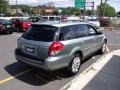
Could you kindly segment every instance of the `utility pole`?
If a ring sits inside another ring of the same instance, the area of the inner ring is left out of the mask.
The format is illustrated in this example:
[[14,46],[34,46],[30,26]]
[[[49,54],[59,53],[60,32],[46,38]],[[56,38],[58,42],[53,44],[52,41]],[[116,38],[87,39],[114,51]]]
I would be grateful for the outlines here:
[[[86,10],[86,7],[91,7],[92,9],[92,15],[94,15],[94,4],[96,3],[92,2],[84,2],[86,3],[84,9],[85,7],[84,12],[85,12],[84,15],[86,15],[86,11],[85,13]],[[90,4],[91,5],[86,5],[86,4]],[[85,19],[85,18],[84,17],[84,19]]]
[[92,7],[92,11],[93,13],[92,14],[94,15],[94,5],[95,5],[93,1],[92,4],[93,2]]
[[83,17],[83,21],[85,21],[86,9],[86,0],[84,0],[84,6]]
[[7,0],[8,2],[9,5],[9,0]]
[[103,10],[103,15],[101,16],[104,16],[106,4],[107,4],[107,0],[105,0]]
[[16,1],[16,15],[17,17],[17,13],[18,5],[17,0]]
[[102,11],[102,6],[103,0],[101,0],[99,10],[99,18],[100,18],[102,14],[101,15]]

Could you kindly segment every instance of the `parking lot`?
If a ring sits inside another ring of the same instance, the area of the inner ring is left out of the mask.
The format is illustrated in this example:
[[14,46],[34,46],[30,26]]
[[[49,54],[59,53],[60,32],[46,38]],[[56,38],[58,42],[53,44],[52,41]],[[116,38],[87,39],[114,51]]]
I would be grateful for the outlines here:
[[[74,78],[81,73],[88,67],[96,61],[101,57],[102,57],[102,55],[96,54],[92,57],[88,58],[85,62],[83,62],[79,73],[75,76],[73,77],[69,77],[69,74],[66,72],[62,70],[57,71],[53,72],[49,72],[38,69],[32,69],[23,65],[16,61],[16,60],[14,56],[14,51],[17,46],[17,39],[23,34],[21,33],[12,33],[14,34],[6,35],[0,35],[0,61],[1,59],[0,68],[0,90],[25,90],[29,89],[30,90],[58,90],[60,89],[68,83]],[[110,52],[114,50],[120,49],[120,30],[116,30],[108,31],[110,30],[105,30],[103,31],[106,36],[108,40],[107,51],[106,53]]]

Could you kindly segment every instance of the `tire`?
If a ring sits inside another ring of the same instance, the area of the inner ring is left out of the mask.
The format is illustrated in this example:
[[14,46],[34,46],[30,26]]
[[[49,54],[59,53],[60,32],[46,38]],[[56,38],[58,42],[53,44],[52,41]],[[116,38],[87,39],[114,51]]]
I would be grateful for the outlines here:
[[101,54],[104,54],[106,51],[106,42],[104,40],[104,44],[103,42],[102,46],[98,52]]
[[13,31],[11,31],[10,34],[13,34]]
[[77,74],[80,68],[81,64],[81,56],[79,54],[75,54],[71,62],[68,67],[68,71],[70,74],[70,75],[74,76],[73,75]]
[[6,30],[6,34],[10,34],[11,33],[10,30]]
[[21,32],[23,30],[19,27],[17,27],[16,30],[16,32]]
[[17,26],[16,31],[17,32],[19,32],[19,28]]

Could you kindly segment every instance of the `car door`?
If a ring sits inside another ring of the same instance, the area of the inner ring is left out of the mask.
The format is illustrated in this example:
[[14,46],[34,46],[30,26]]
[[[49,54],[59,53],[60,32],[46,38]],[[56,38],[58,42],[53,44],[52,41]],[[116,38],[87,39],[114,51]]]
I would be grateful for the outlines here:
[[92,50],[92,48],[93,48],[95,44],[95,40],[94,36],[93,36],[89,34],[90,32],[87,24],[84,24],[84,28],[81,28],[81,24],[79,27],[80,30],[78,31],[81,32],[80,35],[81,39],[84,43],[82,49],[83,47],[83,53],[85,56],[91,54]]
[[89,36],[93,38],[93,45],[91,49],[93,53],[94,52],[101,46],[101,45],[103,37],[102,35],[98,35],[97,32],[97,31],[93,26],[89,25],[88,26],[89,32]]
[[[75,44],[72,46],[76,46],[76,44],[79,46],[77,47],[80,47],[82,51],[84,56],[86,56],[90,54],[91,54],[93,46],[94,46],[95,42],[94,38],[95,40],[94,36],[89,36],[89,30],[87,24],[77,24],[79,25],[74,25],[73,28],[70,29],[74,30],[74,37],[75,39],[71,41],[75,43],[77,43]],[[70,35],[72,35],[71,33]]]

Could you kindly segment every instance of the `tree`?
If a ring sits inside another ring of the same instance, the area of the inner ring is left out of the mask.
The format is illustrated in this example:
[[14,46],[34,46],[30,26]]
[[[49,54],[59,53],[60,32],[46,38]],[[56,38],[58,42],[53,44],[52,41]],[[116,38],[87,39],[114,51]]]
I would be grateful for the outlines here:
[[30,11],[30,6],[26,5],[21,5],[20,7],[22,10],[22,12],[27,13],[25,12],[29,13]]
[[80,15],[80,10],[76,8],[72,7],[67,7],[69,8],[59,8],[62,10],[62,14],[65,15]]
[[89,16],[94,15],[95,11],[96,10],[86,10],[87,15]]
[[5,10],[6,12],[9,6],[8,1],[6,0],[0,0],[0,11],[1,13],[5,13]]
[[19,8],[23,11],[21,12],[27,13],[25,12],[29,13],[30,11],[30,9],[31,7],[27,5],[16,5],[18,6],[14,5],[11,5],[12,10],[13,9]]
[[101,7],[100,17],[101,16],[103,16],[112,17],[116,15],[115,9],[111,6],[108,4],[103,3],[100,7]]

